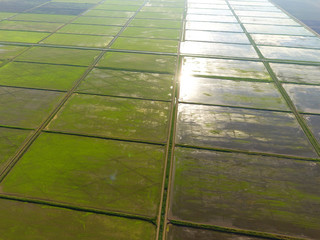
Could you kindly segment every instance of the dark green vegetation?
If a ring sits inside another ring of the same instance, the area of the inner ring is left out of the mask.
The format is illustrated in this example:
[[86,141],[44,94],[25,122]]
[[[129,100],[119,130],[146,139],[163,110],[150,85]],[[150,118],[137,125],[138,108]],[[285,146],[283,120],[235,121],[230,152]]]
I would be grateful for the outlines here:
[[152,239],[155,233],[155,229],[152,224],[141,221],[109,216],[70,210],[61,208],[46,206],[36,204],[10,201],[1,199],[0,202],[1,217],[5,217],[7,221],[0,221],[1,239],[24,239],[28,240],[41,239],[53,239],[62,238],[66,240],[80,239],[78,240],[87,239],[97,240],[104,239],[116,239],[123,240],[128,239],[129,235],[131,240],[146,239]]
[[0,0],[0,240],[54,240],[59,239],[100,240],[201,240],[318,239],[320,235],[320,161],[320,101],[320,38],[266,0],[83,0]]

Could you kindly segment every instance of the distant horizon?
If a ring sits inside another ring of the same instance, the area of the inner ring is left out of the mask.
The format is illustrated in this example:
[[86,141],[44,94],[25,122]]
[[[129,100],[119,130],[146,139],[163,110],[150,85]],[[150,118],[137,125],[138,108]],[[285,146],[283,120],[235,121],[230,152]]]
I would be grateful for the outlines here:
[[292,15],[298,19],[313,30],[319,34],[320,34],[320,0],[289,0],[291,1],[285,0],[269,0],[279,6]]

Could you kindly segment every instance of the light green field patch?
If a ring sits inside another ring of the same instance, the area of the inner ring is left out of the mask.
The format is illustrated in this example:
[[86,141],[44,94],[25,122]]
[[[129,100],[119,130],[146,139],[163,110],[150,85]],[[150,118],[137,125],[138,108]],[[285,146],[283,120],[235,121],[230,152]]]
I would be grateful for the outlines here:
[[129,20],[125,18],[121,18],[103,17],[93,17],[87,16],[89,17],[83,16],[81,16],[71,23],[89,24],[98,25],[113,25],[122,26]]
[[141,9],[141,12],[153,12],[170,13],[178,13],[183,14],[184,10],[185,10],[184,8],[174,7],[163,7],[159,6],[161,7],[155,6],[146,6]]
[[[154,38],[173,39],[178,40],[180,36],[180,30],[176,29],[169,29],[153,28],[133,27],[127,27],[123,33],[122,32],[121,36],[128,37],[137,37]],[[143,40],[146,41],[148,40]]]
[[127,240],[129,235],[131,240],[150,240],[154,239],[155,231],[155,227],[149,223],[141,221],[90,213],[40,205],[15,201],[0,199],[0,208],[1,216],[6,220],[0,222],[0,234],[2,239],[11,240],[19,239],[30,240],[40,239],[55,240],[63,236],[63,240],[71,240],[75,239],[82,240],[95,240],[108,239]]
[[50,34],[50,33],[31,32],[21,31],[14,31],[4,30],[0,30],[0,41],[10,42],[29,43],[36,43],[38,42]]
[[19,147],[31,132],[31,131],[27,130],[15,129],[0,127],[0,170],[2,170],[2,167],[5,162],[11,157],[12,157]]
[[32,88],[36,88],[58,90],[66,90],[70,89],[75,81],[80,78],[83,73],[85,72],[86,68],[82,67],[77,67],[57,65],[42,64],[30,63],[17,62],[13,62],[6,65],[0,68],[0,76],[1,74],[0,84],[10,86],[15,86]]
[[54,31],[63,24],[62,23],[58,23],[38,22],[34,22],[14,21],[3,21],[1,22],[0,23],[0,29],[17,30],[36,31],[43,31],[50,32]]
[[51,36],[41,43],[57,45],[75,46],[90,47],[105,48],[110,43],[113,38],[112,36],[105,36],[89,35],[69,34],[60,34],[56,33]]
[[134,143],[58,134],[43,133],[36,141],[11,172],[1,186],[3,192],[11,193],[41,199],[49,199],[53,201],[64,202],[81,206],[148,216],[152,217],[156,216],[160,198],[164,158],[164,147],[138,143]]
[[163,73],[174,73],[176,65],[176,57],[172,56],[164,56],[148,54],[129,53],[111,52],[107,52],[103,57],[97,65],[101,67],[106,67],[118,69],[136,70],[141,71],[147,71]]
[[100,51],[91,50],[69,49],[62,48],[40,47],[34,47],[29,50],[17,58],[17,60],[24,61],[50,63],[60,64],[81,65],[86,66],[90,65],[93,61],[98,55]]
[[70,24],[60,29],[58,32],[63,33],[85,34],[102,35],[116,35],[121,29],[121,27],[113,26],[106,26],[90,25],[74,24]]
[[48,130],[62,131],[114,138],[126,139],[131,140],[147,141],[159,143],[165,143],[167,136],[170,103],[145,100],[139,100],[102,96],[75,94],[68,101],[47,128]]
[[16,56],[28,48],[28,47],[17,46],[9,45],[1,45],[0,43],[0,59],[7,60],[14,58]]
[[189,55],[197,54],[195,55],[213,56],[236,57],[249,58],[259,58],[255,50],[251,45],[241,44],[219,43],[204,42],[200,41],[199,42],[193,41],[185,41],[181,43],[181,45],[180,50],[182,54]]
[[140,5],[144,3],[144,1],[142,0],[120,0],[122,1],[116,0],[109,0],[103,4],[114,4],[129,5]]
[[45,14],[34,14],[26,13],[22,13],[12,18],[12,20],[20,20],[31,21],[50,22],[64,23],[69,21],[76,17],[74,16],[63,15]]
[[46,119],[49,114],[54,108],[62,97],[64,93],[49,91],[34,90],[28,89],[16,88],[4,87],[0,87],[0,116],[1,114],[0,123],[2,125],[16,126],[18,127],[35,128],[43,121]]
[[106,3],[108,4],[101,4],[97,7],[95,9],[109,10],[112,11],[130,11],[134,12],[138,10],[141,7],[138,5],[126,5],[121,3],[123,2],[118,2],[122,4],[120,5],[112,4]]
[[178,46],[179,42],[175,40],[150,39],[132,38],[119,37],[114,43],[111,47],[111,48],[116,49],[133,50],[142,51],[159,52],[176,53],[178,49]]
[[107,17],[112,17],[127,18],[131,18],[134,14],[134,12],[119,11],[115,11],[97,10],[91,10],[82,15],[84,15],[84,16]]
[[166,19],[181,20],[183,18],[183,14],[181,13],[173,13],[155,12],[139,12],[136,16],[136,18],[147,19]]
[[130,24],[129,26],[141,27],[145,27],[162,28],[175,28],[180,29],[182,26],[182,22],[180,21],[171,20],[155,19],[147,19],[149,20],[135,18]]
[[90,72],[90,73],[86,79],[82,83],[78,89],[79,92],[108,95],[115,96],[123,96],[130,97],[151,99],[158,100],[170,100],[172,96],[173,80],[173,75],[154,73],[140,72],[118,71],[106,69],[99,69],[97,68]]
[[0,20],[3,19],[9,18],[10,17],[16,14],[17,13],[4,12],[0,12]]

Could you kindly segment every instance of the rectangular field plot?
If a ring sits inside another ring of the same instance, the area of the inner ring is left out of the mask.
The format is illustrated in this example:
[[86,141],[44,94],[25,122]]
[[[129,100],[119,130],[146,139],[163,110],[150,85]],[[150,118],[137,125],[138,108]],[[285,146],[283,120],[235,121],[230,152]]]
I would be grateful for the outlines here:
[[20,127],[31,128],[35,128],[39,126],[46,118],[48,114],[52,111],[64,94],[60,92],[36,90],[19,88],[4,87],[0,87],[0,113],[1,117],[0,121],[0,125],[6,125]]
[[48,128],[50,130],[99,136],[113,138],[163,143],[166,142],[167,136],[169,117],[169,111],[170,103],[153,101],[130,99],[80,94],[77,94],[72,96],[68,103],[64,107]]
[[[319,235],[320,220],[317,212],[320,202],[320,191],[314,184],[320,173],[318,163],[281,158],[275,158],[192,149],[176,148],[175,153],[175,174],[170,211],[170,218],[174,219],[222,226],[226,227],[246,229],[259,231],[285,234],[298,237],[303,237],[307,236],[314,239]],[[311,207],[305,209],[306,204]]]
[[278,91],[273,83],[247,82],[230,80],[226,80],[207,78],[186,77],[182,77],[180,81],[180,101],[193,103],[204,104],[222,105],[237,106],[266,109],[281,110],[289,110],[279,91]]
[[107,69],[101,69],[95,68],[82,83],[78,89],[79,92],[95,94],[140,98],[143,98],[157,100],[171,100],[172,96],[173,80],[173,75],[156,73],[140,72],[126,71],[122,71]]
[[0,30],[0,41],[9,42],[28,43],[36,43],[48,36],[49,36],[50,33],[40,32],[36,32],[18,31],[4,30]]
[[0,82],[1,85],[14,86],[20,87],[35,88],[57,90],[66,90],[70,89],[75,81],[80,78],[85,71],[86,67],[79,67],[58,65],[42,64],[35,63],[17,62],[12,62],[0,68],[0,73],[1,77]]
[[167,73],[174,73],[176,65],[176,57],[172,56],[159,55],[134,53],[111,52],[107,52],[103,57],[97,65],[97,66],[117,69],[134,70],[150,72]]
[[[7,221],[1,221],[0,234],[7,239],[14,239],[18,236],[27,240],[31,240],[41,236],[48,240],[54,240],[58,236],[62,236],[66,239],[76,238],[80,240],[84,240],[89,238],[93,240],[99,240],[103,238],[125,240],[130,235],[132,240],[150,240],[154,239],[155,229],[152,224],[141,221],[109,216],[105,215],[89,213],[73,211],[69,209],[45,206],[36,204],[5,200],[1,199],[0,206],[1,216]],[[13,225],[18,225],[11,231],[6,231]],[[31,220],[34,224],[30,225]]]
[[137,143],[130,143],[84,137],[45,133],[41,135],[38,140],[1,185],[2,192],[13,193],[17,195],[40,199],[46,199],[99,209],[111,210],[145,216],[155,216],[160,198],[160,191],[164,158],[164,147]]
[[191,146],[221,148],[244,150],[259,152],[263,152],[305,157],[317,157],[311,145],[300,127],[293,114],[289,113],[275,112],[256,110],[229,108],[189,104],[179,104],[177,128],[177,143]]
[[35,31],[44,32],[51,32],[57,29],[58,29],[58,27],[62,26],[62,23],[58,23],[40,22],[33,22],[15,21],[4,21],[0,22],[0,29],[13,30]]
[[72,34],[61,34],[58,33],[54,34],[40,43],[42,43],[55,45],[72,46],[89,47],[102,48],[106,48],[113,38],[112,36],[92,35]]
[[20,61],[42,63],[46,63],[61,64],[89,66],[98,55],[100,51],[88,50],[68,49],[60,48],[38,47],[34,47],[27,51],[16,59]]

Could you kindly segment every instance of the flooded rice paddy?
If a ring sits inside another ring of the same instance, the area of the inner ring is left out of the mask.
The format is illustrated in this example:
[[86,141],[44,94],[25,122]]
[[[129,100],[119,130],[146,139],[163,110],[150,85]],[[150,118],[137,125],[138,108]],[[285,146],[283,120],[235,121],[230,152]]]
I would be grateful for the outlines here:
[[30,0],[0,0],[0,237],[7,240],[26,239],[118,239],[145,240],[149,239],[186,240],[192,239],[247,240],[270,239],[319,239],[320,233],[320,79],[320,37],[267,0]]

